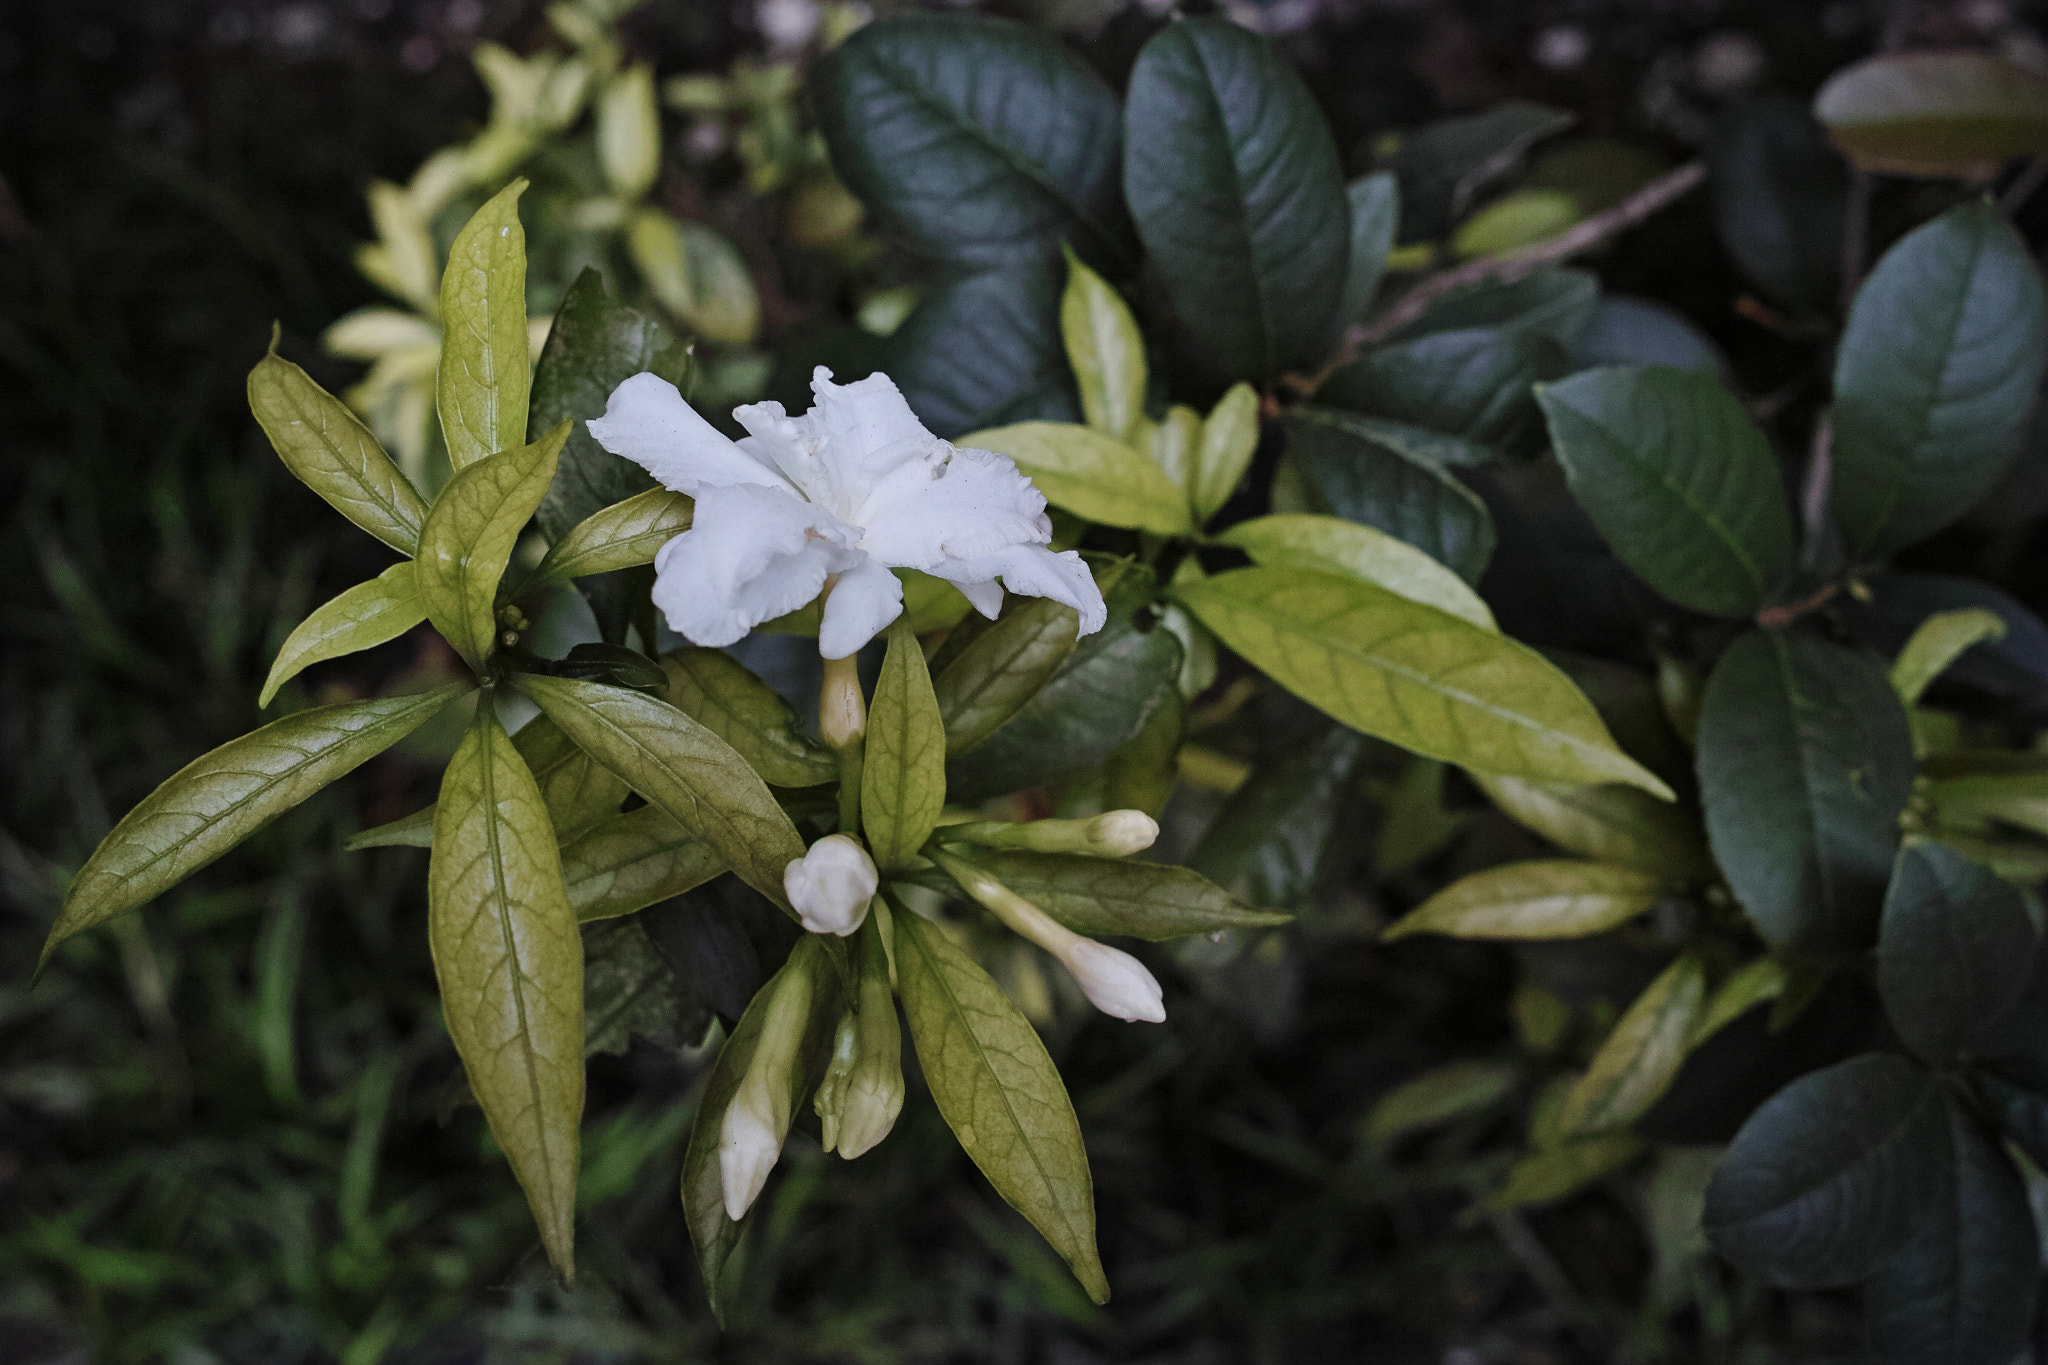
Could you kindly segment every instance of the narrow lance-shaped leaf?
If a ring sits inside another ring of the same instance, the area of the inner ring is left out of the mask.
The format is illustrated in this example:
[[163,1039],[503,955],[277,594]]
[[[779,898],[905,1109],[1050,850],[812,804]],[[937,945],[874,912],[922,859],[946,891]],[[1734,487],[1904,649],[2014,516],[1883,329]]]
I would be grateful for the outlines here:
[[473,669],[481,672],[498,643],[497,593],[516,541],[550,484],[570,425],[566,418],[538,442],[476,459],[452,478],[437,498],[421,536],[418,560],[420,594],[429,619]]
[[1917,627],[1895,660],[1890,671],[1891,680],[1904,705],[1914,706],[1929,685],[1967,650],[1980,643],[2003,640],[2007,629],[2002,618],[1986,608],[1965,608],[1933,614]]
[[1675,882],[1696,883],[1712,879],[1717,873],[1702,836],[1697,815],[1636,788],[1615,784],[1558,786],[1509,777],[1473,775],[1477,783],[1498,808],[1525,827],[1567,850],[1585,857],[1661,875]]
[[934,828],[945,802],[946,733],[923,653],[906,617],[900,617],[889,629],[888,649],[869,713],[861,780],[861,826],[878,867],[884,872],[894,871],[913,859]]
[[208,752],[170,777],[119,821],[72,880],[42,952],[42,962],[66,939],[150,900],[226,852],[269,821],[411,733],[465,689],[453,683],[428,693],[319,707],[292,714]]
[[1399,179],[1391,172],[1382,172],[1350,182],[1347,191],[1351,230],[1348,268],[1338,320],[1346,326],[1362,322],[1372,303],[1385,270],[1387,257],[1395,242],[1400,215]]
[[1657,977],[1619,1018],[1587,1068],[1565,1094],[1555,1121],[1558,1133],[1574,1136],[1623,1127],[1644,1114],[1669,1087],[1689,1053],[1706,995],[1706,976],[1703,962],[1689,954],[1679,957]]
[[1189,472],[1188,493],[1197,523],[1208,520],[1230,499],[1250,464],[1260,440],[1260,401],[1257,391],[1242,381],[1226,391],[1202,423]]
[[1417,933],[1438,933],[1468,939],[1546,939],[1582,937],[1611,930],[1654,908],[1666,895],[1662,880],[1653,873],[1601,863],[1561,860],[1508,864],[1466,876],[1443,889],[1384,931],[1389,940]]
[[684,893],[726,871],[726,865],[709,844],[686,830],[661,808],[650,805],[602,821],[561,846],[562,867],[569,900],[580,922],[621,916]]
[[759,775],[724,740],[674,707],[634,691],[574,680],[522,674],[519,685],[564,732],[654,806],[661,807],[683,827],[712,846],[742,880],[788,911],[782,876],[789,862],[804,856],[804,842]]
[[614,571],[652,562],[662,545],[691,527],[694,508],[693,498],[665,489],[652,489],[589,516],[552,545],[534,575],[533,586]]
[[990,450],[1009,456],[1051,502],[1099,524],[1129,527],[1168,536],[1186,533],[1192,525],[1186,496],[1148,455],[1083,425],[1032,421],[972,433],[959,439],[961,445]]
[[1435,607],[1488,631],[1497,629],[1490,610],[1460,576],[1406,541],[1371,526],[1337,517],[1303,514],[1276,514],[1238,523],[1215,537],[1219,542],[1244,550],[1257,564],[1272,567],[1298,567],[1339,574],[1376,584],[1407,599]]
[[497,452],[509,451],[526,444],[531,379],[525,293],[526,253],[516,204],[529,183],[523,178],[515,180],[480,208],[455,237],[441,283],[442,352],[437,381],[437,406],[451,464],[457,472]]
[[798,788],[830,782],[839,772],[836,753],[803,732],[787,700],[730,655],[717,649],[686,647],[664,653],[662,662],[668,683],[668,702],[730,744],[770,785]]
[[1129,936],[1158,941],[1231,929],[1252,929],[1289,923],[1293,916],[1251,908],[1205,877],[1189,869],[1141,861],[1073,854],[995,849],[975,854],[975,865],[1068,928],[1087,936]]
[[554,834],[538,789],[487,701],[448,765],[437,804],[434,849],[429,870],[429,937],[448,1029],[494,1135],[526,1193],[551,1261],[565,1278],[573,1278],[573,1223],[584,1083],[583,970],[581,937],[566,894]]
[[284,463],[298,478],[359,527],[408,556],[415,552],[428,506],[359,419],[346,405],[322,389],[299,367],[278,357],[272,350],[251,370],[247,385],[250,408]]
[[1068,281],[1063,293],[1060,314],[1065,350],[1076,377],[1087,425],[1116,441],[1130,443],[1142,419],[1147,370],[1143,339],[1127,306],[1113,288],[1067,248]]
[[1096,1250],[1092,1181],[1078,1121],[1057,1070],[1034,1028],[974,960],[934,925],[906,911],[894,917],[899,992],[922,1070],[942,1116],[996,1191],[1029,1220],[1065,1260],[1095,1303],[1107,1302],[1110,1290]]
[[1078,614],[1071,608],[1045,598],[1013,598],[1000,618],[978,634],[950,661],[942,653],[934,685],[946,732],[948,755],[958,755],[989,736],[1035,696],[1077,646]]
[[374,579],[349,589],[315,610],[285,639],[259,695],[258,708],[267,707],[283,684],[313,664],[386,643],[427,618],[420,596],[415,564],[408,560],[391,566]]

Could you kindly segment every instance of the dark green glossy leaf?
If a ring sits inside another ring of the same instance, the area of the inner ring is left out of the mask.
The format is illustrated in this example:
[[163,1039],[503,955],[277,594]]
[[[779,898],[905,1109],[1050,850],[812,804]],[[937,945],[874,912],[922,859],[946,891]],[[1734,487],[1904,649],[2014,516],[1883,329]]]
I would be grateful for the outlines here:
[[585,1056],[599,1053],[624,1054],[634,1034],[675,1050],[694,1045],[702,1038],[711,1018],[709,1010],[690,996],[637,919],[619,919],[584,929]]
[[314,611],[289,635],[279,651],[259,695],[258,708],[267,707],[282,684],[313,664],[390,641],[427,618],[419,593],[416,568],[412,561],[403,561],[382,572],[377,578],[350,588]]
[[247,389],[251,410],[288,469],[357,526],[406,555],[414,554],[427,513],[427,504],[349,407],[319,387],[303,370],[271,352],[248,374]]
[[1743,272],[1776,303],[1804,313],[1827,313],[1837,307],[1850,169],[1803,104],[1784,96],[1772,95],[1734,103],[1722,114],[1708,147],[1709,183],[1722,242]]
[[1124,189],[1150,261],[1184,325],[1231,377],[1261,379],[1316,366],[1331,349],[1348,261],[1351,216],[1335,144],[1323,115],[1300,79],[1265,39],[1220,18],[1190,18],[1170,24],[1145,46],[1132,73],[1126,99]]
[[1278,758],[1261,765],[1225,804],[1188,860],[1189,866],[1251,904],[1290,910],[1301,905],[1312,888],[1329,847],[1354,771],[1365,749],[1364,737],[1352,731],[1332,728]]
[[1568,347],[1586,328],[1600,299],[1599,278],[1582,270],[1545,266],[1511,282],[1491,281],[1454,291],[1435,302],[1422,316],[1393,334],[1396,341],[1442,332],[1491,327],[1511,334],[1532,334]]
[[1668,368],[1620,366],[1585,372],[1538,390],[1559,460],[1566,470],[1572,492],[1620,558],[1662,595],[1693,610],[1725,616],[1751,616],[1779,589],[1792,564],[1791,522],[1775,458],[1768,443],[1735,399],[1712,378]]
[[861,830],[880,870],[895,871],[913,859],[935,827],[946,800],[944,725],[924,655],[906,615],[890,626],[887,652],[869,711],[861,778]]
[[1807,637],[1753,631],[1730,646],[1717,664],[1704,694],[1698,739],[1699,777],[1710,845],[1732,889],[1762,936],[1777,948],[1822,956],[1861,951],[1872,943],[1898,840],[1897,819],[1911,791],[1915,771],[1907,719],[1882,669],[1860,653]]
[[1351,230],[1346,278],[1337,321],[1346,327],[1363,321],[1370,309],[1385,271],[1386,258],[1394,246],[1400,213],[1399,179],[1390,173],[1382,172],[1355,180],[1346,188]]
[[1980,1034],[2017,1003],[2029,984],[2041,940],[2040,927],[2016,888],[1945,845],[1924,842],[1901,850],[1885,900],[1878,952],[1878,979],[1886,1011],[1901,1038],[1931,1065],[1948,1065],[1970,1048]]
[[1720,374],[1725,361],[1714,341],[1682,312],[1658,301],[1630,296],[1609,294],[1599,298],[1584,329],[1568,344],[1574,369],[1621,364],[1661,365],[1707,375]]
[[1534,424],[1533,384],[1560,376],[1569,365],[1563,348],[1542,333],[1487,326],[1441,331],[1383,345],[1334,372],[1317,393],[1318,401],[1492,447],[1511,445]]
[[2039,1166],[2048,1167],[2048,1097],[1992,1076],[1979,1075],[1973,1080],[1989,1112],[1996,1118],[2006,1135]]
[[2027,245],[1988,200],[1963,203],[1910,233],[1887,252],[1858,292],[1838,352],[1835,375],[1833,495],[1850,555],[1875,560],[1934,533],[1974,505],[1992,488],[2016,455],[2048,357],[2048,299]]
[[1284,418],[1290,459],[1323,510],[1392,534],[1451,568],[1468,583],[1477,582],[1494,550],[1495,535],[1492,517],[1479,497],[1441,466],[1410,455],[1386,441],[1369,424],[1334,409],[1297,408]]
[[1060,321],[1061,275],[1053,259],[968,275],[939,285],[888,340],[885,367],[919,417],[936,434],[951,439],[970,431],[1029,420],[1080,421],[1083,415],[1074,379],[1063,348]]
[[1577,118],[1569,112],[1524,101],[1506,101],[1474,114],[1438,121],[1402,134],[1384,164],[1398,175],[1402,192],[1402,240],[1441,238],[1471,211],[1483,191],[1515,170],[1531,146],[1572,126]]
[[529,183],[518,178],[479,208],[454,238],[441,282],[442,350],[437,377],[437,409],[451,464],[458,473],[479,460],[527,445],[531,370],[526,311],[526,255],[517,202]]
[[1289,922],[1290,916],[1250,908],[1196,871],[1146,862],[1085,855],[997,849],[975,855],[977,866],[1072,930],[1088,936],[1130,936],[1156,941],[1225,930],[1267,927]]
[[667,701],[728,743],[771,785],[796,788],[832,781],[839,773],[837,757],[831,750],[802,731],[792,708],[780,695],[730,655],[719,650],[687,647],[666,653],[661,660],[668,679]]
[[947,260],[983,266],[1054,254],[1064,239],[1091,259],[1129,262],[1129,230],[1119,198],[1120,131],[1116,96],[1095,72],[1050,36],[1010,21],[979,16],[929,14],[883,20],[861,29],[822,63],[813,84],[820,125],[841,178],[871,208],[924,250]]

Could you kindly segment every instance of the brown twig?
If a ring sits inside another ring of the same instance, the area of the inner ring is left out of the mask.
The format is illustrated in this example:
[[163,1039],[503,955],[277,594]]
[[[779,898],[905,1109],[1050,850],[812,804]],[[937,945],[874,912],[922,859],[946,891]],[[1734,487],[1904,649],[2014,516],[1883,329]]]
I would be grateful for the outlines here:
[[1421,316],[1442,297],[1462,288],[1492,280],[1514,282],[1541,266],[1561,261],[1590,250],[1656,213],[1696,187],[1706,176],[1704,161],[1692,161],[1652,181],[1615,206],[1583,220],[1557,236],[1518,250],[1476,259],[1425,278],[1374,319],[1349,328],[1334,359],[1312,376],[1284,376],[1281,382],[1305,396],[1313,393],[1333,372],[1354,360],[1363,348],[1377,344]]
[[1773,630],[1781,629],[1799,617],[1826,604],[1837,594],[1840,584],[1830,582],[1808,597],[1797,602],[1765,607],[1758,612],[1755,619],[1760,627]]

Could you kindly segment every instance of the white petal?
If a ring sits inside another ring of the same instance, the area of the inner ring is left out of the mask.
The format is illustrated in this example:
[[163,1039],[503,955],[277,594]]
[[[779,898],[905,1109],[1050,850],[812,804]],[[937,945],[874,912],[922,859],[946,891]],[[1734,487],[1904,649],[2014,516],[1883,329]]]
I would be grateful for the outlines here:
[[1093,1004],[1104,1013],[1131,1022],[1163,1022],[1166,1016],[1159,983],[1142,963],[1125,952],[1090,939],[1077,937],[1058,956]]
[[665,487],[694,496],[702,489],[747,485],[786,489],[789,485],[772,470],[715,429],[684,400],[674,385],[654,374],[645,372],[625,379],[609,396],[605,416],[588,421],[589,433],[607,450],[642,465]]
[[928,570],[946,558],[970,559],[993,554],[1013,545],[1046,544],[1052,535],[1043,496],[1008,457],[988,451],[940,443],[942,459],[893,469],[871,492],[853,519],[864,528],[863,549],[887,565]]
[[759,1195],[780,1154],[787,1117],[779,1114],[766,1084],[747,1075],[720,1122],[719,1154],[722,1194],[728,1217],[737,1223]]
[[976,610],[986,618],[992,620],[997,617],[1003,604],[1004,592],[1001,584],[992,579],[972,582],[955,582],[956,586]]
[[880,883],[877,868],[868,853],[852,837],[837,833],[817,840],[802,858],[789,861],[785,870],[785,890],[805,929],[813,933],[847,936],[859,929]]
[[861,556],[851,547],[857,534],[823,509],[803,501],[791,491],[744,485],[705,488],[698,494],[693,528],[664,544],[657,554],[653,599],[673,629],[698,645],[717,647],[737,641],[756,625],[804,606],[819,593],[828,575],[858,566]]
[[901,614],[904,593],[902,583],[886,567],[871,558],[865,558],[859,567],[842,575],[826,599],[819,637],[820,654],[827,659],[841,659],[857,652]]
[[1055,553],[1041,545],[1019,545],[985,556],[969,559],[949,559],[926,571],[961,585],[978,583],[999,576],[1010,593],[1051,598],[1077,610],[1081,617],[1078,634],[1084,636],[1100,629],[1106,623],[1106,605],[1084,560],[1074,551]]
[[817,402],[809,415],[825,435],[824,455],[840,469],[869,487],[891,469],[907,462],[922,462],[938,440],[919,421],[894,383],[885,374],[875,373],[848,385],[833,384],[830,369],[819,365],[814,371],[812,387]]

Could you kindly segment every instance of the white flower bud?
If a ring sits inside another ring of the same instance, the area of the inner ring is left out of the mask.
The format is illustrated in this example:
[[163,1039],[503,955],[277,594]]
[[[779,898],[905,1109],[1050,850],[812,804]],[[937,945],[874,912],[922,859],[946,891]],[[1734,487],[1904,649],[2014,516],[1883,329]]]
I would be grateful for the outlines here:
[[879,887],[879,873],[867,852],[850,835],[834,834],[814,842],[804,857],[790,862],[785,869],[785,890],[805,929],[813,933],[847,936],[858,930]]
[[1150,848],[1160,834],[1159,826],[1153,818],[1142,811],[1130,809],[1108,811],[1089,822],[1090,850],[1114,857],[1129,856]]
[[1130,1022],[1164,1022],[1165,1016],[1160,985],[1147,968],[1129,953],[1078,935],[1055,952],[1095,1007],[1105,1013]]
[[779,1157],[788,1119],[786,1112],[778,1115],[773,1090],[761,1067],[749,1072],[721,1120],[719,1148],[721,1183],[727,1215],[734,1223],[742,1219],[762,1190]]

